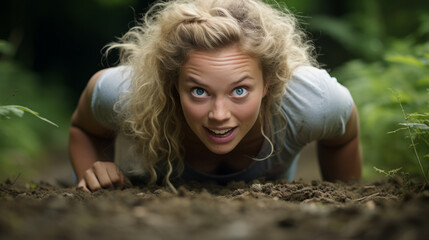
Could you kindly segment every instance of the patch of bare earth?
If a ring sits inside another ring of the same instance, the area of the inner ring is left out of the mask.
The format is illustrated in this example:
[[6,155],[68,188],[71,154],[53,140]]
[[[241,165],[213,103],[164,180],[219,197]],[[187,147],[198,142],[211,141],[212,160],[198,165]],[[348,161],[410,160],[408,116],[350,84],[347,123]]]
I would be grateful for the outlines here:
[[0,185],[0,239],[202,239],[206,240],[217,239],[414,239],[426,239],[429,235],[429,190],[427,186],[417,184],[405,185],[397,179],[367,183],[334,183],[314,181],[310,183],[294,182],[255,182],[248,184],[237,182],[222,187],[214,184],[186,183],[179,185],[177,195],[161,188],[135,187],[126,189],[102,190],[91,194],[72,188],[63,188],[42,183],[24,186],[6,181]]

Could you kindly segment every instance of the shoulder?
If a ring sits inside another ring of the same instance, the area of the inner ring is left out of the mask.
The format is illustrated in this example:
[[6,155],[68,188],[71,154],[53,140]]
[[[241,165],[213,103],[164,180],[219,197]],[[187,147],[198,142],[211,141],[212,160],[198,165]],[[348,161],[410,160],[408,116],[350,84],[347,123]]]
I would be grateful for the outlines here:
[[106,91],[107,90],[112,90],[116,89],[121,90],[125,89],[129,87],[129,83],[131,71],[131,67],[127,66],[117,66],[119,67],[114,67],[106,69],[101,73],[94,87],[94,89]]
[[107,69],[103,71],[94,85],[92,93],[91,108],[95,118],[103,125],[109,128],[114,128],[114,114],[115,116],[114,106],[124,92],[125,93],[129,88],[130,84],[131,72],[131,68],[127,66],[120,66]]
[[290,91],[297,90],[304,92],[306,94],[313,94],[321,96],[332,89],[338,87],[338,82],[335,77],[331,77],[329,73],[325,70],[310,66],[301,66],[296,69],[293,73],[292,78],[286,85],[286,89]]
[[333,103],[342,99],[351,97],[348,90],[338,82],[336,78],[330,76],[330,74],[325,70],[309,66],[301,66],[294,71],[292,78],[286,85],[286,91],[283,97],[283,101],[292,105],[298,111],[308,111],[309,108],[313,111],[320,111],[320,107],[324,107],[326,112],[326,108],[335,107]]
[[297,138],[306,143],[316,140],[334,137],[341,134],[349,116],[353,105],[353,101],[349,91],[325,70],[309,66],[301,66],[294,71],[292,79],[286,84],[286,92],[282,100],[282,109],[286,116],[290,129],[296,131]]

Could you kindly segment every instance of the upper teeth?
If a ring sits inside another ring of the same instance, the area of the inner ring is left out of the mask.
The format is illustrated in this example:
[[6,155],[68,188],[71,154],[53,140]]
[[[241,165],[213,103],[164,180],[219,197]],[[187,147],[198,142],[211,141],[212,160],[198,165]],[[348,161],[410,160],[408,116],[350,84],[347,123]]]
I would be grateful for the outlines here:
[[215,130],[211,129],[209,130],[215,133],[216,134],[220,134],[218,135],[223,134],[224,134],[231,130],[232,128],[228,129],[222,130]]

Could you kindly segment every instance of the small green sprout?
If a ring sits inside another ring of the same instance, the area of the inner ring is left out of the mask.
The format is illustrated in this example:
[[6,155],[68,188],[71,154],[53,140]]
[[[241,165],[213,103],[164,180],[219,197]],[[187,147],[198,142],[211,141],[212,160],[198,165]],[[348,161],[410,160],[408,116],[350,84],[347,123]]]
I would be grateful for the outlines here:
[[394,177],[402,168],[403,167],[395,169],[387,171],[387,172],[384,170],[378,168],[374,166],[373,168],[375,168],[373,169],[379,173],[380,173],[384,174],[387,177]]
[[[409,138],[411,142],[411,146],[413,150],[419,167],[426,183],[429,183],[428,174],[429,176],[429,170],[425,172],[423,165],[416,148],[416,144],[414,141],[411,129],[412,128],[416,130],[422,134],[427,133],[429,129],[428,120],[428,114],[406,114],[401,102],[401,98],[398,92],[392,89],[390,90],[395,94],[403,115],[405,122],[398,125],[405,126],[389,133],[394,133],[401,130],[406,130],[408,134]],[[413,118],[415,120],[424,120],[420,122],[410,122],[410,118]],[[429,145],[427,138],[423,138],[424,142]],[[424,157],[428,156],[429,154],[426,154]]]
[[37,185],[33,183],[26,183],[25,186],[26,188],[32,190],[37,188]]

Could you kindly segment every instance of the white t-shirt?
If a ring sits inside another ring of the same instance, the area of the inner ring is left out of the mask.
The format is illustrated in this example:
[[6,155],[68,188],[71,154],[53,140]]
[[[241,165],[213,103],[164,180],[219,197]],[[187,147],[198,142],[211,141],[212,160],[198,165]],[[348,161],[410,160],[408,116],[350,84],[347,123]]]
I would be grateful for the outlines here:
[[[301,66],[294,71],[292,79],[286,84],[286,92],[282,99],[281,111],[287,119],[288,127],[274,135],[275,149],[281,149],[264,161],[255,161],[248,168],[238,172],[226,175],[218,175],[201,173],[185,164],[185,170],[181,178],[192,180],[203,181],[213,180],[222,183],[234,180],[241,180],[248,181],[261,177],[269,179],[282,178],[292,181],[296,170],[296,165],[299,153],[305,145],[313,141],[336,138],[344,134],[346,125],[353,106],[353,100],[349,91],[332,77],[324,70],[309,66]],[[104,126],[111,129],[117,129],[118,125],[113,107],[120,95],[128,90],[130,85],[130,75],[131,67],[122,66],[109,69],[101,75],[94,89],[91,105],[93,113],[97,121]],[[119,136],[121,144],[116,144],[115,153],[115,162],[126,176],[136,176],[143,175],[142,159],[131,152],[129,143],[123,136]],[[265,158],[270,152],[270,146],[266,140],[256,158]],[[281,130],[280,126],[274,122],[274,132]]]

